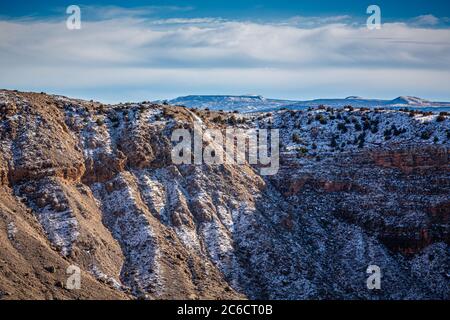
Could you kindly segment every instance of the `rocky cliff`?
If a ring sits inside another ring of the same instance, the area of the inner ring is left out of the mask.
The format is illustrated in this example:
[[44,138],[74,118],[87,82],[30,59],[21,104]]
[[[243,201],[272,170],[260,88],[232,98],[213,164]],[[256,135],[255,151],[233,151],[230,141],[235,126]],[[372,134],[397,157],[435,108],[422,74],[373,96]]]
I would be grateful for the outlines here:
[[[448,116],[395,111],[321,108],[304,111],[282,111],[243,115],[148,103],[109,105],[35,93],[22,93],[3,90],[0,96],[0,298],[38,299],[221,299],[450,299],[449,251],[450,171],[449,160],[450,128]],[[171,160],[171,133],[178,128],[192,129],[194,122],[206,128],[279,128],[281,137],[280,171],[274,176],[260,176],[258,168],[250,165],[174,165]],[[366,286],[368,265],[378,265],[382,271],[382,290],[370,291]],[[66,289],[67,269],[72,264],[82,270],[81,290]]]

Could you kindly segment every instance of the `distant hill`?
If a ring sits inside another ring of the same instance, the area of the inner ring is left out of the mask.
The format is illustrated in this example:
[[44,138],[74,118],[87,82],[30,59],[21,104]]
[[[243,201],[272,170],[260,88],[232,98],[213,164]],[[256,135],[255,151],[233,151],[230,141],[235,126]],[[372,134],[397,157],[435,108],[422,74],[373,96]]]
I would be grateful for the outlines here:
[[297,101],[273,99],[268,99],[258,95],[244,95],[240,96],[226,95],[191,95],[189,96],[181,97],[168,101],[171,105],[182,105],[191,108],[209,109],[214,110],[233,111],[237,110],[244,113],[252,112],[269,111],[280,108],[284,106],[297,103]]
[[392,100],[368,99],[356,96],[351,96],[344,99],[319,99],[304,101],[298,101],[266,98],[259,95],[244,95],[240,96],[228,95],[191,95],[189,96],[179,97],[168,102],[173,105],[182,105],[191,108],[230,111],[238,111],[244,113],[272,111],[282,108],[295,109],[301,109],[323,105],[337,108],[341,108],[348,105],[358,108],[364,107],[367,108],[390,108],[394,109],[406,107],[414,109],[419,109],[429,111],[450,111],[450,102],[435,102],[411,96],[401,96]]

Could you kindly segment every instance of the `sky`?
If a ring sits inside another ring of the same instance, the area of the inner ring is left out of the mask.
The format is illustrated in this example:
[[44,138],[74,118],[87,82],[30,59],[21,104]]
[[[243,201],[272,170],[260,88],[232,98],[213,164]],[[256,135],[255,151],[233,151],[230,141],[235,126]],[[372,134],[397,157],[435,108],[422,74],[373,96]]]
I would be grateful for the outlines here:
[[[276,1],[234,0],[99,1],[29,0],[0,3],[0,88],[52,93],[107,102],[118,102],[168,99],[191,94],[258,94],[266,97],[301,100],[320,98],[337,98],[356,95],[371,98],[392,99],[402,95],[411,95],[438,101],[450,101],[450,2],[433,0],[385,1],[343,0],[280,0]],[[380,30],[368,30],[366,23],[368,6],[374,4],[380,6],[382,23]],[[81,30],[68,30],[66,7],[77,4],[81,9]]]

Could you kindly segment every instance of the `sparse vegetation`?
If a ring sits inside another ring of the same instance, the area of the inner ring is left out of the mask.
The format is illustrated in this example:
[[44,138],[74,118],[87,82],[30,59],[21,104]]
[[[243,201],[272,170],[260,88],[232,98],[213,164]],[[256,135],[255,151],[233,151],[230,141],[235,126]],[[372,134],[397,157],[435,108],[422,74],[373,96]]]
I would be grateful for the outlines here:
[[237,124],[238,120],[237,122],[237,119],[235,115],[232,115],[228,120],[228,124],[233,125]]
[[215,123],[222,123],[222,121],[223,121],[221,116],[217,116],[215,117],[211,120]]
[[323,114],[318,114],[315,116],[315,120],[320,122],[322,125],[326,125],[327,124],[327,120],[324,116]]
[[331,140],[330,145],[331,148],[335,148],[337,147],[337,143],[336,136],[333,136]]
[[302,143],[302,139],[300,137],[298,133],[294,133],[292,136],[292,141],[297,144],[298,144]]
[[297,151],[297,155],[300,157],[306,155],[308,153],[308,149],[305,147],[301,147],[296,149]]
[[423,131],[421,134],[421,139],[425,140],[429,140],[431,136],[431,133],[427,131]]
[[340,123],[337,125],[337,129],[341,131],[343,133],[349,132],[348,131],[348,129],[346,125],[344,124],[346,123]]
[[437,118],[436,121],[438,122],[442,122],[446,120],[446,117],[447,113],[441,112]]
[[343,108],[346,109],[351,112],[355,111],[354,110],[354,108],[350,105],[348,105]]

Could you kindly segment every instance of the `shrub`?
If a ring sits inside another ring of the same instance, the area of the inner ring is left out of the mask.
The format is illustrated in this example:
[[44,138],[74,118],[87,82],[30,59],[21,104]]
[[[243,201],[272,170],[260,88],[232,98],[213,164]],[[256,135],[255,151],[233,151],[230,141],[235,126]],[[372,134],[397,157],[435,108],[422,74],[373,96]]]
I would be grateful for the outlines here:
[[406,129],[402,128],[403,129],[399,129],[394,125],[393,124],[392,128],[394,136],[398,136],[403,133],[406,132]]
[[372,127],[371,128],[371,132],[374,134],[378,133],[379,129],[377,125]]
[[361,133],[358,137],[357,139],[357,143],[359,140],[358,147],[359,148],[363,148],[365,143],[365,137],[366,137],[365,133]]
[[327,124],[327,120],[325,118],[322,114],[317,114],[315,118],[315,120],[320,122],[323,125]]
[[298,144],[302,143],[302,139],[300,137],[298,133],[294,133],[292,136],[292,140],[293,142]]
[[297,148],[298,155],[299,154],[304,155],[308,153],[308,149],[305,147],[300,147],[302,148]]
[[365,142],[364,138],[363,140],[360,140],[358,146],[358,148],[362,149],[364,146]]
[[229,124],[234,125],[237,123],[237,118],[233,115],[228,121]]
[[332,148],[336,148],[337,146],[336,136],[333,136],[330,143],[330,147]]
[[111,122],[114,123],[118,122],[119,121],[118,117],[114,114],[110,114],[108,117]]
[[217,116],[215,117],[211,120],[215,123],[221,123],[222,121],[222,117],[221,116]]
[[104,123],[103,119],[98,118],[96,121],[96,124],[99,126],[103,126],[104,124]]
[[365,131],[371,128],[371,125],[368,119],[365,119],[363,125],[363,127],[364,131]]
[[349,131],[348,130],[345,124],[344,123],[340,123],[337,125],[337,129],[341,131],[343,132],[341,133],[345,133]]
[[423,133],[422,131],[421,138],[421,139],[425,140],[429,140],[431,136],[431,133],[426,131],[424,131]]
[[352,112],[353,110],[354,112],[354,108],[350,105],[346,106],[345,105],[344,109],[347,109]]
[[361,131],[362,129],[362,127],[359,122],[356,122],[354,126],[356,131]]

